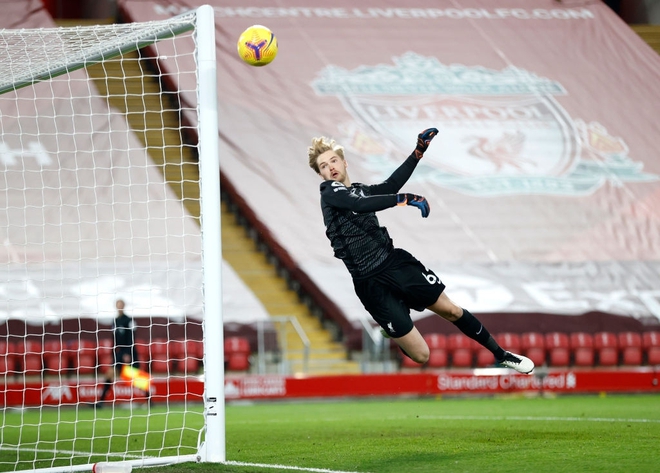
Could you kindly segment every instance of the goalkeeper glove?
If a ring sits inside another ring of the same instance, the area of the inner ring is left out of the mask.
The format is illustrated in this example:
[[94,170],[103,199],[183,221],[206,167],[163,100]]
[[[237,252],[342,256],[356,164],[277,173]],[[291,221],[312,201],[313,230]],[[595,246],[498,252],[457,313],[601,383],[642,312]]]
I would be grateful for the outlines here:
[[418,195],[407,193],[397,194],[397,205],[401,206],[408,205],[414,206],[420,209],[423,218],[427,218],[430,212],[430,206],[428,202],[425,197]]
[[431,141],[438,133],[438,129],[434,128],[428,128],[419,134],[418,137],[416,147],[414,151],[414,155],[418,160],[422,158],[424,153],[428,148]]

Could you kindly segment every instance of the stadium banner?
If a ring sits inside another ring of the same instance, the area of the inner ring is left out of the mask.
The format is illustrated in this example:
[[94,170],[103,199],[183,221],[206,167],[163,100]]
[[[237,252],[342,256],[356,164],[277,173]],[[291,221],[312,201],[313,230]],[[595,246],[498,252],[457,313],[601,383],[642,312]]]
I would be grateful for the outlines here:
[[[391,209],[378,214],[381,223],[389,229],[396,245],[408,249],[445,281],[450,298],[475,313],[522,314],[559,314],[566,319],[590,312],[607,313],[642,324],[660,324],[659,208],[655,203],[660,195],[660,169],[655,140],[660,131],[656,108],[647,106],[660,100],[660,57],[603,2],[558,2],[554,0],[464,0],[457,2],[410,0],[319,1],[308,7],[295,0],[216,0],[161,1],[118,0],[123,15],[136,22],[172,17],[202,2],[215,7],[218,42],[221,170],[235,201],[240,203],[290,270],[304,273],[303,283],[345,331],[361,328],[360,319],[369,317],[354,294],[350,277],[326,241],[318,200],[320,179],[307,165],[306,150],[314,136],[329,136],[344,146],[353,182],[380,183],[410,154],[418,132],[433,125],[441,131],[404,190],[427,196],[434,212],[422,222],[417,213]],[[277,58],[266,67],[254,68],[242,62],[235,51],[239,33],[252,24],[264,24],[276,34],[280,45]],[[183,101],[195,99],[185,77],[178,79]],[[169,69],[172,56],[162,58],[162,68]]]
[[[293,377],[273,375],[259,376],[227,376],[225,383],[225,392],[227,401],[246,400],[310,399],[317,398],[468,395],[490,395],[511,393],[542,394],[546,393],[567,394],[613,393],[633,392],[660,393],[660,370],[650,367],[603,370],[570,370],[552,369],[529,376],[513,373],[509,370],[493,368],[461,371],[428,371],[415,373],[348,375],[308,377]],[[55,382],[7,384],[0,397],[0,407],[52,405],[76,405],[80,403],[95,403],[99,397],[103,388],[101,383],[65,383]],[[204,387],[201,378],[189,378],[153,379],[151,383],[151,394],[154,402],[202,402]],[[143,391],[131,385],[131,381],[117,381],[106,401],[146,403],[147,399]]]

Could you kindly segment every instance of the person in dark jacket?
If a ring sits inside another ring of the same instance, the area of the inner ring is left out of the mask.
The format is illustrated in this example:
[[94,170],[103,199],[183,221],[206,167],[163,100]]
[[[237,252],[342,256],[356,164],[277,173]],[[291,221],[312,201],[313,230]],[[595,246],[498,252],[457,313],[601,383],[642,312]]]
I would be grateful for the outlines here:
[[[113,322],[114,348],[114,362],[112,366],[109,366],[105,374],[105,380],[103,386],[103,391],[95,407],[102,407],[102,404],[106,397],[117,376],[121,374],[122,368],[126,365],[138,367],[139,363],[134,336],[136,326],[132,318],[124,313],[125,304],[123,300],[119,299],[116,302],[117,315]],[[146,396],[149,397],[149,392],[145,392]]]

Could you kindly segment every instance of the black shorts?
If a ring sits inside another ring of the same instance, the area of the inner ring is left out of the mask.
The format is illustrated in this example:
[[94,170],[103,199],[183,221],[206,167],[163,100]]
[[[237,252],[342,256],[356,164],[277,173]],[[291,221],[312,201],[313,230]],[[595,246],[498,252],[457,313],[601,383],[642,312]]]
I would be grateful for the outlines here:
[[410,308],[420,312],[435,303],[445,288],[441,280],[432,270],[428,269],[414,257],[403,249],[395,249],[395,254],[391,256],[392,260],[385,269],[377,274],[362,280],[354,280],[355,291],[365,308],[379,325],[393,338],[398,338],[407,334],[412,330],[413,324],[410,314]]

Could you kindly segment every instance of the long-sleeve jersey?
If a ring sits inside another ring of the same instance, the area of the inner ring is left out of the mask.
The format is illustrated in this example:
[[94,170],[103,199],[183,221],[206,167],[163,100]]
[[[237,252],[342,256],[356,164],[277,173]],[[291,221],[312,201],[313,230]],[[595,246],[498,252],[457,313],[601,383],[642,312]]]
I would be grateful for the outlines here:
[[397,193],[410,177],[419,161],[412,155],[391,174],[389,178],[380,184],[368,185],[353,183],[349,188],[340,182],[329,180],[323,182],[320,187],[321,197],[321,205],[327,236],[331,243],[335,257],[341,259],[354,279],[362,279],[378,272],[394,249],[391,237],[385,227],[381,227],[374,212],[393,207],[397,204]]

